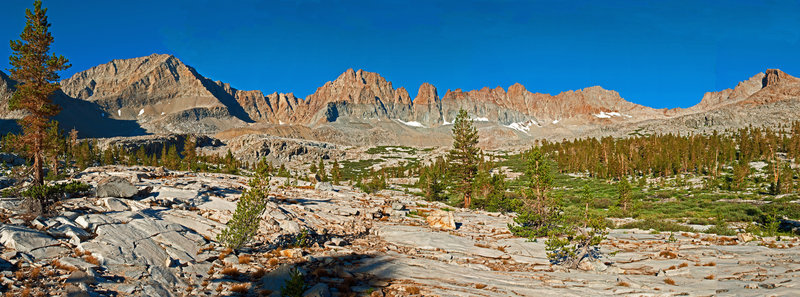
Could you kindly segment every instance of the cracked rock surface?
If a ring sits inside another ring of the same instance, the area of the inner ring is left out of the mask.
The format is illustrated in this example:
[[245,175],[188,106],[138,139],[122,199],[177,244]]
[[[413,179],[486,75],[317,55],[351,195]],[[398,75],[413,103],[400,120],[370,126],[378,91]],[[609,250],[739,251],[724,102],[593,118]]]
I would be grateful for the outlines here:
[[[73,198],[62,201],[57,216],[21,222],[10,215],[0,226],[0,241],[5,249],[0,256],[0,282],[6,292],[19,293],[27,288],[48,295],[73,294],[133,296],[211,296],[240,294],[276,296],[294,271],[301,273],[307,285],[305,296],[516,296],[679,295],[792,296],[800,290],[800,242],[795,238],[728,237],[695,233],[666,234],[640,230],[612,230],[601,246],[601,258],[585,262],[576,270],[567,270],[548,261],[543,240],[533,241],[512,236],[506,225],[513,220],[509,215],[448,207],[400,191],[386,190],[369,196],[349,186],[329,185],[315,186],[305,182],[272,177],[269,203],[251,244],[238,251],[226,250],[215,240],[236,207],[236,201],[247,186],[247,178],[235,175],[165,171],[157,168],[112,166],[87,169],[76,178],[93,186],[113,176],[132,181],[136,190],[150,189],[149,194],[130,198]],[[448,224],[429,224],[428,215],[447,218]]]

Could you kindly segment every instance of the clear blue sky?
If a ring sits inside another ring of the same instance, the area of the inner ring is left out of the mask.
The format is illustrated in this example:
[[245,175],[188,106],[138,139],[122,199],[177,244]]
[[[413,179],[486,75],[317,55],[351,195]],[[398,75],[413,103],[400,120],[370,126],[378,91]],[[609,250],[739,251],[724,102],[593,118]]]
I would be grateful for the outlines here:
[[[65,77],[115,58],[128,58],[158,53],[173,54],[209,78],[228,82],[238,89],[291,92],[303,98],[350,67],[381,73],[397,87],[405,86],[414,97],[421,82],[433,83],[442,95],[448,89],[461,88],[467,90],[523,83],[531,91],[555,94],[562,91],[597,85],[618,91],[627,100],[655,107],[686,107],[698,103],[704,92],[728,88],[767,68],[778,68],[800,77],[800,3],[796,1],[767,2],[755,1],[439,1],[157,1],[89,1],[45,0],[56,41],[52,50],[69,58],[74,67],[61,75]],[[3,0],[0,8],[0,40],[16,39],[24,26],[24,9],[34,1]],[[2,70],[7,70],[8,46],[1,46]]]

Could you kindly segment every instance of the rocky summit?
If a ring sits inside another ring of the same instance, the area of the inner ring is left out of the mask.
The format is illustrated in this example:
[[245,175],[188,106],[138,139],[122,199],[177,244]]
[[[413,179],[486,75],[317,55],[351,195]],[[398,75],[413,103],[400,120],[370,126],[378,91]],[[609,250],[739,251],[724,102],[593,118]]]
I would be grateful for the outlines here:
[[[592,136],[624,136],[636,131],[651,132],[653,126],[665,126],[670,133],[702,132],[708,128],[723,129],[752,126],[771,126],[774,122],[767,119],[772,111],[778,110],[790,118],[796,115],[796,110],[786,108],[796,102],[800,93],[800,80],[776,69],[770,69],[738,84],[732,89],[706,93],[695,106],[689,108],[655,109],[629,102],[613,91],[597,86],[551,95],[529,91],[521,84],[467,91],[459,89],[444,91],[442,96],[434,85],[423,83],[413,95],[404,87],[397,88],[378,73],[349,69],[304,99],[288,93],[237,90],[226,83],[210,80],[174,56],[154,54],[146,57],[117,60],[77,73],[61,82],[62,90],[52,96],[66,111],[56,118],[66,129],[74,128],[87,137],[132,136],[150,134],[170,134],[239,135],[251,133],[285,136],[287,129],[280,126],[294,127],[293,137],[344,145],[365,144],[404,144],[403,138],[428,139],[411,143],[417,145],[440,145],[430,135],[447,132],[458,110],[465,109],[483,132],[496,138],[485,145],[493,147],[511,147],[529,142],[534,139],[559,139]],[[16,129],[13,120],[22,117],[21,111],[9,112],[7,104],[16,83],[4,73],[0,73],[0,116],[4,119],[0,128],[6,131]],[[742,119],[736,117],[741,109],[753,115]]]

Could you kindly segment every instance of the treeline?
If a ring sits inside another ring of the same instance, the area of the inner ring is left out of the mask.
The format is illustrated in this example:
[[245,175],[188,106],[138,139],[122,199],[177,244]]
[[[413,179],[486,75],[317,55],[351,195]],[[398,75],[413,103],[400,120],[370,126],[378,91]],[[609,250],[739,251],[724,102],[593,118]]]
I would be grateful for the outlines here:
[[715,176],[719,176],[725,166],[734,166],[754,161],[764,161],[775,166],[774,171],[778,171],[788,165],[788,160],[780,158],[780,153],[791,159],[796,159],[800,152],[800,122],[795,122],[789,127],[780,127],[776,129],[750,127],[724,133],[680,135],[664,134],[623,138],[604,137],[599,139],[589,138],[558,142],[542,142],[542,150],[557,162],[559,172],[588,173],[591,177],[606,178],[618,178],[622,176],[644,176],[663,177],[689,173]]
[[[112,145],[102,149],[98,140],[88,139],[78,140],[78,131],[72,130],[66,137],[58,130],[56,122],[48,134],[49,149],[44,152],[47,170],[47,178],[52,180],[62,177],[63,169],[68,168],[83,170],[92,166],[119,165],[136,166],[160,166],[173,170],[182,170],[200,172],[218,172],[234,174],[239,173],[240,169],[253,167],[236,159],[230,150],[225,156],[211,155],[201,155],[197,153],[197,145],[192,136],[186,136],[182,147],[175,145],[162,145],[160,151],[150,152],[144,147],[128,150]],[[18,141],[16,135],[8,134],[0,140],[3,150],[9,152],[15,152],[11,143]],[[276,170],[283,173],[286,169]]]

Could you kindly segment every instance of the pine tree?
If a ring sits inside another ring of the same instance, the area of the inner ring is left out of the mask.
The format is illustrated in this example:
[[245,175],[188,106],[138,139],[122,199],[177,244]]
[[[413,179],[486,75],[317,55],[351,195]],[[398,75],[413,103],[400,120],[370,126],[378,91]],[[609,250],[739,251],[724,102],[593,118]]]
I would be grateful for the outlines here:
[[51,121],[49,126],[46,131],[45,145],[43,146],[48,149],[43,153],[50,162],[50,168],[49,175],[54,178],[59,175],[58,165],[60,156],[64,155],[66,151],[66,144],[65,139],[62,134],[57,121]]
[[231,219],[227,223],[226,228],[218,235],[217,239],[227,246],[233,249],[239,249],[256,235],[259,225],[261,215],[266,208],[268,200],[269,185],[270,177],[268,172],[266,159],[262,159],[258,164],[255,171],[255,175],[249,182],[250,188],[241,195]]
[[454,192],[464,197],[464,207],[469,209],[473,190],[474,179],[477,173],[479,160],[480,150],[477,146],[479,141],[478,133],[466,111],[462,109],[460,109],[454,121],[454,125],[452,131],[454,140],[453,147],[448,154],[448,161],[451,163],[450,172],[454,178]]
[[522,176],[525,187],[523,190],[523,207],[519,211],[519,216],[513,220],[517,225],[509,225],[510,231],[516,235],[530,238],[544,236],[553,233],[558,233],[563,232],[565,226],[564,217],[561,213],[559,202],[554,197],[550,197],[548,193],[552,187],[552,174],[547,159],[540,149],[535,147],[525,153],[524,156],[526,165],[524,175]]
[[184,143],[183,150],[183,161],[187,164],[186,168],[191,171],[194,167],[195,162],[197,157],[196,150],[196,144],[194,140],[193,140],[191,136],[186,136]]
[[324,163],[322,159],[320,159],[317,171],[319,177],[321,181],[325,182],[328,180],[327,173],[325,168]]
[[174,145],[171,145],[168,149],[168,151],[165,159],[166,161],[166,167],[170,169],[176,169],[178,168],[180,163],[181,163],[180,155],[178,154],[177,149]]
[[339,185],[341,177],[340,167],[339,166],[338,161],[334,159],[331,170],[330,171],[331,178],[333,182],[335,185]]
[[33,11],[26,9],[26,24],[20,36],[20,40],[11,41],[10,46],[13,53],[9,59],[13,68],[10,69],[11,77],[19,83],[9,102],[9,110],[25,110],[28,114],[19,123],[24,133],[14,142],[17,149],[21,150],[33,159],[34,185],[43,185],[43,153],[52,148],[47,147],[47,130],[51,124],[49,119],[57,114],[61,109],[51,101],[50,95],[60,89],[58,72],[66,69],[71,66],[66,58],[49,53],[50,47],[54,40],[49,31],[50,24],[46,15],[47,9],[42,7],[42,1],[35,1]]
[[621,208],[624,213],[627,213],[629,207],[632,201],[631,188],[630,184],[625,176],[623,176],[618,183],[617,187],[618,191],[618,201]]

